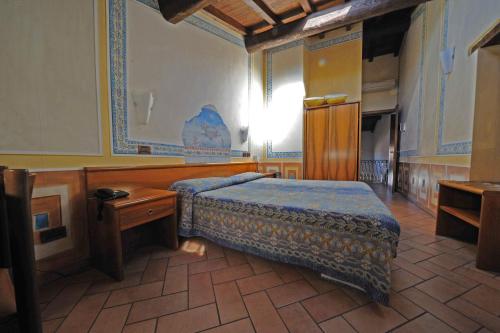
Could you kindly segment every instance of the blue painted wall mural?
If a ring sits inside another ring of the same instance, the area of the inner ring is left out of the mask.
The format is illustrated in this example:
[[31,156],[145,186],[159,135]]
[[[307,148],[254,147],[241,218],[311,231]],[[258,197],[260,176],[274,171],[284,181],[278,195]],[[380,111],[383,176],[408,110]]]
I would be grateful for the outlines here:
[[213,105],[206,105],[201,108],[201,112],[189,120],[185,122],[182,134],[182,138],[184,146],[184,155],[187,163],[227,162],[229,162],[231,157],[231,136],[229,131],[222,118]]

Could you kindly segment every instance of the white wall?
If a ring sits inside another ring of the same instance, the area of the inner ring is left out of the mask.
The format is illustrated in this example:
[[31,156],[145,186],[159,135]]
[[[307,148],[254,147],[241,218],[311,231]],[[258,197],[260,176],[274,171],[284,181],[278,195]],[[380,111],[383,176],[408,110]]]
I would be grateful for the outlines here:
[[374,138],[373,155],[375,160],[387,160],[389,157],[390,128],[390,115],[383,115],[381,119],[377,123],[374,132]]
[[374,135],[375,134],[370,131],[362,131],[361,142],[361,160],[373,160],[374,158]]
[[396,87],[387,90],[374,92],[362,92],[362,112],[386,110],[395,108],[397,104],[397,82],[399,74],[399,57],[395,57],[391,54],[375,57],[371,62],[367,59],[363,60],[362,77],[362,84],[391,80],[395,80],[396,84]]
[[261,128],[265,133],[263,136],[268,141],[272,142],[273,151],[288,152],[302,151],[303,99],[305,95],[304,78],[304,54],[303,45],[297,44],[294,46],[283,49],[278,52],[272,51],[267,53],[268,78],[269,76],[267,91],[267,107],[265,115],[261,120],[260,124]]
[[[232,150],[248,150],[248,143],[240,144],[239,129],[248,126],[249,120],[248,105],[249,85],[249,55],[242,46],[237,45],[186,22],[182,22],[175,25],[166,22],[159,12],[133,0],[128,0],[127,19],[127,45],[129,109],[128,122],[130,139],[178,145],[182,145],[182,130],[185,121],[198,114],[203,105],[210,104],[215,106],[231,133]],[[131,93],[154,90],[156,97],[155,105],[148,125],[143,125],[138,122],[139,116],[132,103]]]
[[390,129],[390,115],[382,115],[381,119],[376,123],[375,127],[373,132],[369,131],[362,131],[361,146],[361,160],[387,160],[389,157]]
[[70,154],[100,154],[101,147],[96,76],[96,65],[94,0],[53,0],[41,1],[19,0],[17,1],[0,1],[0,64],[1,68],[0,81],[0,152]]

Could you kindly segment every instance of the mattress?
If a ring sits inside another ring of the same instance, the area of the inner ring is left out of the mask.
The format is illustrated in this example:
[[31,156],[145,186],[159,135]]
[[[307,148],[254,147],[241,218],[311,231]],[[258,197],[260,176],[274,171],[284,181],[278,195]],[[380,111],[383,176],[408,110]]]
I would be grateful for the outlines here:
[[186,237],[201,236],[221,245],[277,261],[303,266],[364,291],[374,301],[384,304],[388,303],[391,280],[391,261],[396,252],[400,230],[399,224],[388,209],[378,198],[368,185],[358,182],[292,180],[265,178],[259,173],[247,173],[222,179],[217,177],[179,181],[170,188],[178,192],[180,212],[179,217],[179,234]]

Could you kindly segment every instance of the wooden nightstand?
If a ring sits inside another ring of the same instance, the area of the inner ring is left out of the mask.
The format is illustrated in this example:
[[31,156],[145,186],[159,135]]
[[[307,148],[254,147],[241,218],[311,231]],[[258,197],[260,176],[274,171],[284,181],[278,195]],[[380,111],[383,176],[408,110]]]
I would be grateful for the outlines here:
[[262,174],[265,176],[263,177],[268,178],[278,178],[280,177],[280,173],[278,172],[267,172]]
[[176,192],[164,190],[145,188],[114,187],[131,193],[128,197],[104,202],[102,213],[102,219],[98,220],[98,211],[99,201],[94,198],[88,198],[89,228],[90,242],[92,261],[95,266],[118,280],[122,280],[124,276],[124,258],[132,248],[151,243],[159,243],[173,249],[178,249],[176,209]]

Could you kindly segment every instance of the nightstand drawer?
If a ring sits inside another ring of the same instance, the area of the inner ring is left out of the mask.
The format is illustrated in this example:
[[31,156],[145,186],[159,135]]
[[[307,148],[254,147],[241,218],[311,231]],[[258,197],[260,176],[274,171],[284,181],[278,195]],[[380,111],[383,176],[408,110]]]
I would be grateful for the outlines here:
[[175,213],[175,198],[167,198],[135,205],[130,207],[124,208],[120,210],[120,229],[124,230],[152,221],[171,215]]

